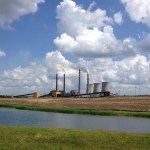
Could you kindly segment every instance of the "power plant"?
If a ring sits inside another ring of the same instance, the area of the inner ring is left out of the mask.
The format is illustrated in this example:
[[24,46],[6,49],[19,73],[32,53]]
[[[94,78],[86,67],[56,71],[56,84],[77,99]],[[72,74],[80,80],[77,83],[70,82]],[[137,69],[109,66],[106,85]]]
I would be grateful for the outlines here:
[[81,93],[81,71],[79,68],[78,84],[78,89],[76,90],[72,90],[68,93],[66,93],[66,76],[64,73],[63,82],[63,89],[62,91],[58,90],[58,74],[56,74],[56,90],[50,91],[51,92],[47,95],[46,95],[44,96],[48,96],[48,95],[54,97],[101,97],[110,96],[109,83],[110,82],[95,83],[91,84],[89,83],[90,79],[89,80],[89,75],[87,72],[87,80],[86,89],[85,93]]

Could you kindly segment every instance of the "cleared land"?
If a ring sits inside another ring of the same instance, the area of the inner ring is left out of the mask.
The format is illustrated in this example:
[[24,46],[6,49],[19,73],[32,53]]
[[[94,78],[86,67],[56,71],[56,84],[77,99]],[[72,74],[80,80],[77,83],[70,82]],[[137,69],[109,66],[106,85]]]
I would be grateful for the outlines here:
[[110,150],[130,150],[128,149],[137,150],[148,150],[150,146],[150,134],[144,134],[128,133],[124,133],[105,131],[96,131],[65,129],[53,129],[41,128],[21,127],[0,127],[0,138],[1,136],[0,145],[0,149],[3,150],[51,150],[55,149],[68,150],[88,150],[86,149],[93,150],[103,149]]
[[27,98],[1,98],[0,100],[0,104],[22,104],[26,105],[42,107],[49,108],[77,108],[81,109],[100,110],[110,110],[129,111],[135,111],[146,112],[150,112],[150,97],[146,96],[144,97],[114,97],[96,98],[44,98],[34,99],[30,98],[26,99]]

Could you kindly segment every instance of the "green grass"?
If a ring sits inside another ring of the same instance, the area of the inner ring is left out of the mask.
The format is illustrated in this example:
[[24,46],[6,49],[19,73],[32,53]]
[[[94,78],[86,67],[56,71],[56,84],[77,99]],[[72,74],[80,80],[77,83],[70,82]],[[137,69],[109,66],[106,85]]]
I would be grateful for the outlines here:
[[123,133],[107,131],[96,131],[84,130],[62,129],[54,129],[42,128],[20,127],[0,127],[0,150],[89,150],[98,150],[102,149],[107,150],[113,150],[111,149],[118,150],[148,150],[150,147],[150,134],[145,134],[127,133]]
[[40,111],[51,112],[68,113],[82,114],[97,115],[115,116],[127,116],[142,117],[146,117],[150,118],[150,112],[137,112],[121,111],[117,111],[101,110],[85,110],[81,109],[67,108],[49,108],[33,106],[28,105],[16,104],[0,104],[0,107],[14,108],[19,109],[27,110]]

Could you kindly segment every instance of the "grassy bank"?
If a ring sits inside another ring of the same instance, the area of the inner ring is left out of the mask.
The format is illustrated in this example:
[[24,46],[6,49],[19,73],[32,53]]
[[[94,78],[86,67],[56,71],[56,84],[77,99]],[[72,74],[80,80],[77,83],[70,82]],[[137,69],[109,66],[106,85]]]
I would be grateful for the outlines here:
[[39,107],[27,105],[17,104],[0,104],[0,107],[14,108],[18,109],[29,110],[40,111],[51,112],[68,113],[83,114],[98,115],[115,116],[127,116],[142,117],[146,117],[150,118],[150,112],[137,112],[121,111],[117,111],[101,110],[85,110],[81,109],[67,108],[51,108]]
[[3,150],[38,150],[54,150],[52,149],[59,150],[79,150],[77,149],[84,150],[88,149],[91,150],[96,150],[101,149],[112,150],[110,149],[119,150],[125,150],[129,149],[136,150],[148,150],[150,146],[150,134],[142,134],[128,133],[124,133],[105,131],[93,131],[83,130],[61,129],[53,129],[41,128],[21,127],[0,127],[0,149]]

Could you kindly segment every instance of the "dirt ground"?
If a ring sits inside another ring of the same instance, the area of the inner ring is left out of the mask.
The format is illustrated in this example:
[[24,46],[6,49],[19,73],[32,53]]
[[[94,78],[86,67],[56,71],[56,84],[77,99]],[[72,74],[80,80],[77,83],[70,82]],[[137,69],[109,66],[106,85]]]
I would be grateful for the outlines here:
[[146,96],[144,98],[144,96],[142,97],[114,97],[96,98],[41,98],[37,99],[29,98],[0,98],[0,104],[26,104],[34,106],[39,106],[51,108],[75,108],[86,109],[105,110],[116,110],[135,111],[145,111],[150,112],[150,97]]

